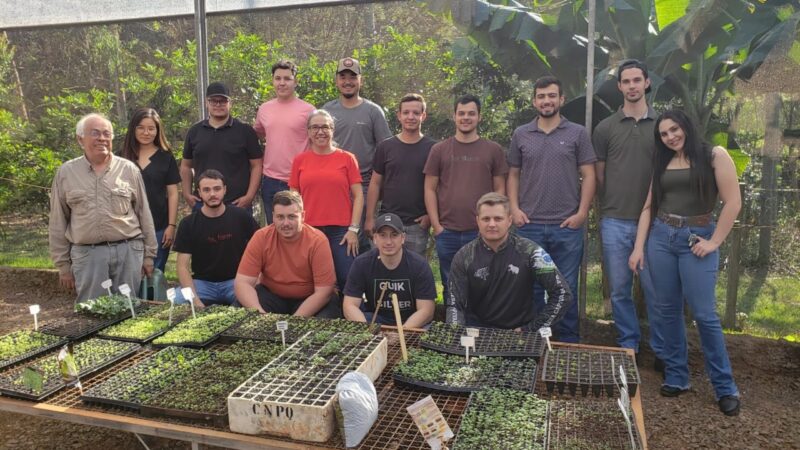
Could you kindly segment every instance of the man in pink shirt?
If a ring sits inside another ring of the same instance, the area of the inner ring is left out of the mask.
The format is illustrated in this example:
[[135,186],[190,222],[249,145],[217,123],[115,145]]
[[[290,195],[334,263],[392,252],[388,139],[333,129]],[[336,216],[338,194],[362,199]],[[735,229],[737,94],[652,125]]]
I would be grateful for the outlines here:
[[260,106],[257,113],[254,128],[259,137],[265,140],[265,148],[263,162],[261,191],[267,224],[272,224],[272,200],[275,193],[288,189],[288,181],[294,157],[306,149],[308,137],[306,126],[307,116],[315,107],[296,96],[296,85],[297,66],[290,60],[280,60],[272,66],[272,83],[277,97]]

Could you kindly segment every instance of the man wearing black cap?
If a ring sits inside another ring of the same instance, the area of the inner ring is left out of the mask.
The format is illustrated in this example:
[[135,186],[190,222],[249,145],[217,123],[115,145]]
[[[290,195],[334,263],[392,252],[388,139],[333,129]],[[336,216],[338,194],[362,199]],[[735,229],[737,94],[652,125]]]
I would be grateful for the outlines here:
[[206,100],[209,115],[208,119],[195,123],[189,130],[186,136],[180,170],[181,174],[183,195],[188,205],[193,208],[198,208],[203,204],[192,187],[193,180],[208,169],[218,170],[228,181],[224,203],[250,209],[259,187],[263,152],[254,129],[249,125],[230,116],[231,100],[228,88],[220,82],[213,82],[207,87]]
[[[336,78],[336,86],[340,93],[339,98],[326,103],[322,108],[331,114],[335,121],[334,139],[340,148],[352,153],[356,156],[362,179],[363,193],[366,200],[371,177],[373,160],[377,144],[386,139],[392,137],[392,133],[388,125],[382,108],[376,104],[364,98],[359,95],[362,82],[360,62],[353,58],[348,57],[340,60],[337,67]],[[368,247],[368,242],[364,237],[363,233],[359,232],[362,250]],[[362,225],[365,219],[362,213]]]
[[396,293],[404,327],[421,328],[431,321],[434,313],[436,292],[432,271],[426,260],[416,252],[404,251],[405,234],[402,220],[396,214],[389,213],[378,216],[373,233],[373,241],[375,248],[358,256],[351,267],[344,291],[344,315],[348,320],[364,322],[373,320],[373,315],[377,315],[375,322],[382,324],[396,325],[391,296]]

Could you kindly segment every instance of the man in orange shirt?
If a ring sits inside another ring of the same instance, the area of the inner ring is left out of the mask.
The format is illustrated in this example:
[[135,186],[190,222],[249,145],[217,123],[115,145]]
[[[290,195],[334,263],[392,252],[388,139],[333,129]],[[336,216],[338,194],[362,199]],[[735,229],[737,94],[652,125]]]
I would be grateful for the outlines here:
[[273,198],[273,223],[257,231],[248,244],[240,263],[234,284],[236,296],[242,306],[260,311],[309,317],[337,318],[342,316],[341,303],[334,289],[336,280],[332,256],[328,241],[322,232],[304,223],[303,200],[297,192],[280,191]]

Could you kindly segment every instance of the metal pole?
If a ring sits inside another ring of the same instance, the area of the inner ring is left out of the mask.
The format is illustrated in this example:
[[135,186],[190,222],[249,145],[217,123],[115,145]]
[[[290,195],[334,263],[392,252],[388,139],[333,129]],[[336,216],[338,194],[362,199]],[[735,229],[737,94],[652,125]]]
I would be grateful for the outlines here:
[[[593,93],[594,69],[595,33],[596,0],[588,0],[588,14],[587,51],[586,72],[587,70],[586,87],[585,126],[590,135],[592,130],[592,115]],[[584,250],[580,269],[579,298],[579,314],[581,322],[585,321],[586,315],[587,299],[588,261],[587,256],[588,250],[588,223],[584,230]]]
[[[738,219],[734,224],[731,235],[730,243],[729,263],[727,271],[726,300],[726,305],[723,323],[725,328],[732,329],[736,329],[736,318],[739,282],[740,270],[740,261],[743,225]],[[746,185],[740,182],[739,186],[741,198],[744,202]]]
[[206,119],[207,113],[205,99],[205,87],[209,84],[208,63],[207,32],[206,7],[205,0],[195,0],[195,12],[194,16],[195,20],[196,54],[197,68],[197,96],[199,104],[199,120]]

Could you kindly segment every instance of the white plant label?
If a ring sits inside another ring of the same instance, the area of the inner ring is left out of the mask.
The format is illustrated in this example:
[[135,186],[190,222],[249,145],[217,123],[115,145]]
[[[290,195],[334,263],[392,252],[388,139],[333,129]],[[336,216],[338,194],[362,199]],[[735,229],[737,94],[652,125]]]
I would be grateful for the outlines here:
[[454,434],[450,428],[440,410],[430,395],[406,408],[408,412],[417,426],[426,441],[433,450],[440,450],[444,448],[444,443],[453,438]]
[[277,321],[276,324],[277,330],[281,332],[282,342],[283,348],[284,346],[285,349],[286,345],[285,333],[288,328],[288,322],[286,321]]
[[195,296],[194,293],[190,287],[183,287],[185,288],[181,288],[181,292],[184,298],[189,302],[191,309],[193,318],[196,318],[196,314],[194,305],[193,301]]
[[543,327],[539,329],[540,336],[541,335],[546,341],[546,343],[549,351],[552,351],[551,342],[550,343],[550,338],[552,335],[552,331],[550,327]]
[[467,328],[465,329],[467,336],[478,338],[480,334],[480,329],[476,328]]
[[461,345],[465,348],[465,352],[466,362],[468,365],[470,361],[469,352],[469,348],[475,348],[475,338],[471,336],[461,336],[460,341]]
[[174,288],[169,288],[166,292],[167,297],[170,303],[169,316],[169,323],[170,327],[172,325],[173,313],[174,303],[176,295],[176,293]]
[[113,284],[112,280],[110,279],[104,280],[106,281],[101,282],[101,287],[107,290],[108,291],[108,295],[111,296],[112,295],[111,288]]
[[120,294],[121,293],[127,297],[132,316],[134,319],[136,316],[135,310],[134,308],[131,297],[131,291],[130,287],[126,284],[122,284],[119,287]]
[[37,304],[33,304],[35,305],[30,305],[29,308],[30,314],[32,314],[34,318],[34,330],[38,332],[38,314],[40,311],[40,306]]

